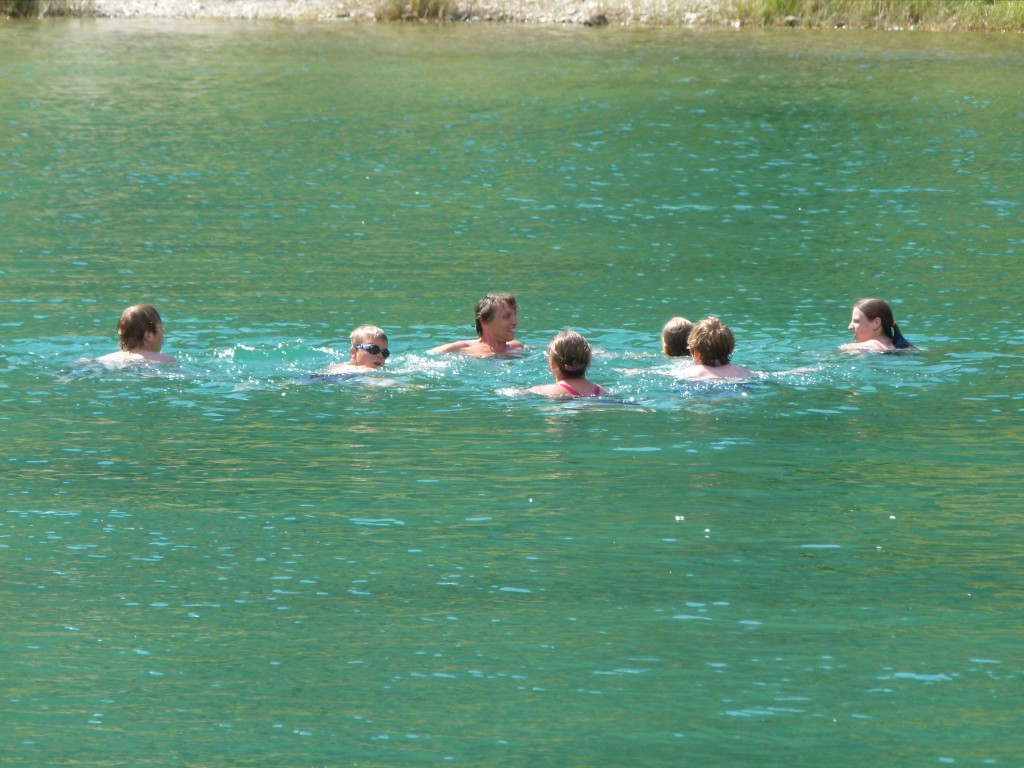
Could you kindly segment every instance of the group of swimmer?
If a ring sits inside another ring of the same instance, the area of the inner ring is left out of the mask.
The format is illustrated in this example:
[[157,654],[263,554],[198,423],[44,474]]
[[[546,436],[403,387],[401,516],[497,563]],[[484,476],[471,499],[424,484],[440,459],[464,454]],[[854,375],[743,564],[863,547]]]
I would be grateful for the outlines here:
[[[730,362],[735,343],[733,332],[718,317],[708,316],[695,324],[681,317],[672,318],[663,328],[661,335],[663,355],[672,358],[690,357],[694,364],[679,372],[679,378],[694,380],[746,380],[759,374]],[[428,350],[432,354],[461,354],[479,357],[509,357],[524,349],[525,345],[516,339],[518,303],[511,293],[492,293],[477,302],[475,312],[476,338],[452,342]],[[544,396],[564,398],[595,397],[608,394],[606,390],[586,377],[593,350],[583,335],[569,328],[555,335],[545,351],[555,383],[530,387],[526,392]],[[164,329],[159,313],[151,305],[139,304],[124,309],[117,326],[120,350],[97,359],[103,364],[157,363],[177,363],[174,358],[162,353]],[[849,328],[855,340],[840,347],[841,351],[854,353],[869,352],[885,353],[914,348],[904,337],[895,321],[891,307],[882,299],[868,298],[854,303]],[[390,355],[386,332],[377,326],[363,324],[350,333],[349,361],[328,366],[326,374],[361,373],[382,368]]]

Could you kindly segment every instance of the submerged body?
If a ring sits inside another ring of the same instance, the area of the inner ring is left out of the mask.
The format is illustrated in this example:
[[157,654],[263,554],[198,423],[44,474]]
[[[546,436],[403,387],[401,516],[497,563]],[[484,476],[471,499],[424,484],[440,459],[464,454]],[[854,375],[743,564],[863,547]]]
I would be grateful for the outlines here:
[[529,392],[550,397],[598,397],[608,394],[602,387],[584,378],[575,378],[573,379],[562,379],[553,384],[541,385],[530,388]]
[[685,380],[706,380],[710,379],[729,380],[745,380],[757,377],[756,373],[744,367],[731,364],[712,366],[698,363],[679,372],[678,377]]

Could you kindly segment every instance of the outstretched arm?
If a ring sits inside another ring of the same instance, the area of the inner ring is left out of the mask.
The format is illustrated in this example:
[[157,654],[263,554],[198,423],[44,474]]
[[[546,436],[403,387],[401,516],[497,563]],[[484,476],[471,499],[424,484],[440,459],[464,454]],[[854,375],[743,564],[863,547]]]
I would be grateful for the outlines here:
[[441,354],[462,352],[469,346],[475,343],[475,340],[461,340],[446,344],[433,348],[428,351],[429,354]]

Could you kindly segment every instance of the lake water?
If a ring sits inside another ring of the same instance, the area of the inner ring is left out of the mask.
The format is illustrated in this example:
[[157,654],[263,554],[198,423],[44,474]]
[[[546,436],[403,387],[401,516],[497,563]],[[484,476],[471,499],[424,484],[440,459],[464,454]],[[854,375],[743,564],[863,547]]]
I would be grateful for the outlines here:
[[[849,766],[1022,765],[1024,574],[1021,490],[1024,334],[1021,257],[1024,240],[1024,42],[1019,36],[144,22],[0,24],[0,437],[0,596],[0,762],[5,767],[86,766]],[[658,331],[670,316],[721,315],[738,337],[734,361],[768,374],[751,386],[696,389],[679,383],[659,351]],[[542,350],[562,327],[581,330],[597,349],[590,377],[616,393],[611,401],[559,403],[509,393],[550,379]],[[516,293],[526,354],[507,361],[428,356],[431,346],[473,334],[473,303],[490,290]],[[79,360],[113,351],[119,311],[137,301],[159,308],[178,367],[109,371]],[[854,299],[887,297],[918,355],[841,356]],[[393,353],[384,377],[342,382],[314,375],[347,356],[347,332],[365,321],[387,328]]]

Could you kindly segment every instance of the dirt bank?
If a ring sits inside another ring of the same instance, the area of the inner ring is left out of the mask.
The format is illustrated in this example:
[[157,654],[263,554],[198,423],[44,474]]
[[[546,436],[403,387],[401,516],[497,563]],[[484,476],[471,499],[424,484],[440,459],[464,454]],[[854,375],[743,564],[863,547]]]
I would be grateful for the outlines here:
[[[721,0],[530,0],[452,0],[446,4],[448,19],[466,21],[495,21],[542,24],[688,25],[729,24],[729,19],[723,14]],[[431,4],[431,0],[90,0],[87,6],[90,15],[112,18],[191,18],[265,20],[330,20],[371,21],[404,16],[412,20]],[[433,0],[435,8],[443,3]]]

